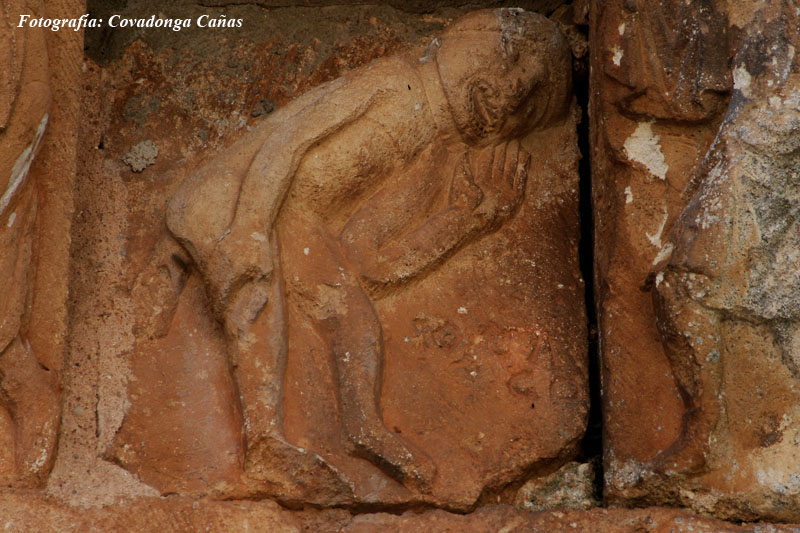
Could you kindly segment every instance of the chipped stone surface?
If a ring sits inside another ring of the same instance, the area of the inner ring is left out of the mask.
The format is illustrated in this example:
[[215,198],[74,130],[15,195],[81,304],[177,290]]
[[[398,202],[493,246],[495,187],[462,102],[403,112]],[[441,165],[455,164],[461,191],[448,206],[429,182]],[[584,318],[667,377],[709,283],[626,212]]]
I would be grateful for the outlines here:
[[570,462],[548,476],[528,481],[517,493],[514,504],[521,509],[529,511],[541,511],[559,508],[578,509],[586,510],[597,506],[598,502],[595,492],[595,474],[594,465],[590,463],[584,463]]
[[[673,245],[667,238],[686,201],[683,191],[691,185],[691,177],[713,141],[725,111],[732,79],[728,67],[728,28],[724,12],[710,3],[697,1],[659,4],[634,1],[593,2],[590,23],[593,30],[590,116],[597,117],[592,135],[592,174],[595,233],[595,280],[601,365],[604,432],[604,494],[612,503],[647,492],[636,491],[650,473],[650,461],[679,438],[683,408],[680,392],[661,341],[648,288],[650,283],[661,284],[664,276],[651,277],[655,263],[668,257]],[[615,48],[623,60],[615,61]]]
[[[731,107],[706,158],[709,164],[696,173],[697,189],[672,230],[673,253],[656,267],[663,280],[654,293],[656,317],[687,414],[680,430],[685,437],[655,458],[656,469],[664,471],[671,487],[681,487],[680,501],[724,515],[791,520],[799,518],[800,488],[797,372],[800,307],[797,261],[800,244],[794,213],[800,208],[796,170],[800,165],[800,66],[793,51],[800,43],[796,31],[799,15],[794,8],[782,6],[779,17],[769,21],[777,6],[766,3],[755,6],[752,20],[744,26],[734,61],[734,90]],[[754,55],[752,50],[765,40],[771,43],[768,53]]]
[[[795,262],[794,200],[796,185],[789,169],[798,167],[793,152],[798,147],[796,60],[796,10],[775,4],[755,3],[748,23],[737,13],[737,29],[727,28],[728,5],[721,2],[686,2],[679,6],[625,4],[619,11],[607,5],[596,10],[597,47],[626,46],[625,57],[640,50],[637,32],[659,32],[653,20],[674,20],[679,29],[673,41],[654,41],[658,51],[619,64],[597,54],[594,111],[606,117],[595,136],[594,174],[601,177],[594,192],[598,233],[597,273],[604,386],[606,495],[612,501],[669,501],[728,518],[797,519],[796,387],[794,317],[797,289]],[[664,78],[651,75],[663,63]]]
[[[22,151],[14,162],[13,166],[7,179],[7,187],[0,199],[0,216],[4,212],[27,177],[43,136],[46,130],[49,118],[49,113],[44,111],[29,143]],[[9,152],[13,152],[14,145],[7,148]],[[8,154],[13,158],[13,153]],[[44,108],[47,110],[49,106]]]
[[19,495],[0,493],[0,506],[3,510],[0,524],[11,533],[53,530],[68,533],[75,532],[132,531],[143,532],[184,531],[188,532],[223,531],[234,533],[257,531],[294,532],[311,531],[352,533],[442,531],[459,531],[467,533],[483,533],[489,531],[516,533],[545,533],[567,531],[601,531],[611,533],[673,533],[677,532],[714,533],[772,533],[797,531],[797,525],[733,524],[694,515],[684,510],[654,507],[643,509],[594,509],[590,511],[562,510],[534,513],[517,509],[509,505],[488,505],[466,515],[436,510],[398,514],[378,513],[351,514],[344,510],[313,510],[292,511],[270,501],[216,501],[200,498],[173,496],[162,498],[144,498],[124,504],[86,510],[70,508],[34,495]]
[[[660,138],[653,133],[652,122],[641,122],[637,126],[633,133],[625,140],[623,147],[629,159],[640,163],[644,165],[650,173],[662,180],[665,180],[668,168],[659,144]],[[613,59],[616,65],[619,62],[615,59]]]

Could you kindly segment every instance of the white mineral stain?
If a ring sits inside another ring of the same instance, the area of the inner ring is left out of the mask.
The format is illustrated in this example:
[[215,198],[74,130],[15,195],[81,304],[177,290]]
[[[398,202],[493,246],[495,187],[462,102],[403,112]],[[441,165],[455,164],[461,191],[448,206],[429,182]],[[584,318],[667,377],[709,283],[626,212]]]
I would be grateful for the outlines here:
[[433,38],[432,40],[426,48],[424,54],[418,60],[419,63],[426,63],[430,61],[435,57],[440,45],[438,38]]
[[614,54],[612,59],[614,64],[617,66],[621,66],[621,60],[623,56],[623,51],[621,50],[617,47],[616,46],[613,50]]
[[628,204],[632,203],[633,199],[633,195],[630,186],[627,186],[624,191],[625,197],[626,198],[625,203]]
[[743,66],[739,66],[733,70],[734,89],[738,90],[746,97],[750,97],[750,86],[752,78],[750,74]]
[[796,497],[800,492],[800,472],[797,466],[800,459],[796,443],[800,435],[793,420],[797,420],[798,410],[795,406],[788,413],[784,413],[778,426],[775,431],[781,438],[771,446],[754,450],[748,457],[749,467],[755,472],[758,483],[767,491],[785,496]]
[[664,207],[664,211],[662,220],[658,230],[655,234],[651,234],[647,232],[645,234],[650,242],[656,247],[660,249],[662,248],[661,238],[668,218],[666,207]]
[[7,227],[12,227],[15,221],[17,214],[16,216],[16,212],[12,212],[10,216],[9,217],[7,224]]
[[263,234],[259,232],[254,232],[251,234],[251,238],[257,241],[261,242],[265,242],[267,241],[267,237]]
[[0,199],[0,215],[4,212],[10,202],[13,195],[19,187],[24,181],[28,174],[39,144],[44,133],[49,119],[49,114],[45,113],[40,121],[32,143],[22,151],[12,168],[8,187]]
[[654,260],[652,265],[656,265],[661,262],[668,259],[671,255],[673,250],[673,244],[668,242],[663,246]]
[[626,26],[626,25],[624,22],[619,25],[618,30],[620,36],[624,35]]
[[459,307],[457,311],[460,314],[467,314],[468,311],[467,310],[465,307]]
[[308,256],[310,252],[310,250],[307,246],[303,251],[304,255]]
[[666,162],[659,143],[660,137],[654,134],[652,128],[652,122],[642,122],[625,142],[624,147],[629,159],[643,164],[650,172],[661,180],[665,180],[668,169]]
[[[47,459],[47,448],[41,448],[39,456],[31,463],[29,462],[25,464],[31,472],[38,472],[44,465]],[[47,434],[51,424],[49,421],[45,423],[43,434]]]

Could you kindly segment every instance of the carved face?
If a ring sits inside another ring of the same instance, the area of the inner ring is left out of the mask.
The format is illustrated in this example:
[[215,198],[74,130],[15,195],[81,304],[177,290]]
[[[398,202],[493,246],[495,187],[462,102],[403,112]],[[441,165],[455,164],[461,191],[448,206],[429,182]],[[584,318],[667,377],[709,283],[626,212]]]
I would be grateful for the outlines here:
[[553,23],[538,15],[515,9],[500,9],[477,12],[450,28],[442,37],[442,43],[437,55],[437,62],[442,82],[457,127],[466,141],[475,144],[484,144],[521,135],[530,130],[543,127],[564,114],[568,108],[571,72],[569,50],[562,36]]

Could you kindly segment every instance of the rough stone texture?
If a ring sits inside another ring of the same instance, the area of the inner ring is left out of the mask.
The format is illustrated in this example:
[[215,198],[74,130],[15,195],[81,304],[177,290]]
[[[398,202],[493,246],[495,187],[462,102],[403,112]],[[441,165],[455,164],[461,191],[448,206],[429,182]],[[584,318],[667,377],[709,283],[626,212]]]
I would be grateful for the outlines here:
[[[145,30],[133,28],[104,28],[87,33],[87,55],[97,61],[117,60],[133,42],[140,40],[154,50],[191,48],[198,55],[223,51],[227,47],[225,41],[241,39],[253,43],[273,41],[285,45],[274,50],[281,58],[295,47],[310,47],[312,51],[306,51],[306,60],[313,60],[312,53],[320,58],[344,60],[346,56],[331,56],[334,48],[353,40],[360,41],[385,38],[389,34],[394,34],[400,42],[413,42],[438,30],[449,21],[469,11],[505,4],[548,15],[564,1],[560,0],[537,0],[473,2],[454,1],[422,2],[405,1],[387,2],[369,2],[318,0],[303,2],[280,2],[282,6],[268,6],[269,2],[236,1],[168,0],[90,0],[87,6],[88,13],[105,20],[115,13],[123,18],[149,17],[156,13],[168,18],[190,19],[193,25],[178,32]],[[241,19],[242,27],[213,30],[198,28],[194,22],[200,15],[207,15],[212,19]],[[244,67],[240,71],[253,69],[250,63],[257,55],[238,61]],[[312,70],[304,70],[303,75],[311,74]]]
[[532,513],[498,505],[483,507],[468,515],[458,515],[437,511],[415,514],[410,512],[399,516],[384,514],[359,515],[339,530],[351,533],[366,533],[376,531],[391,531],[397,533],[414,533],[420,531],[455,531],[469,533],[480,533],[491,531],[515,533],[530,532],[548,532],[600,531],[608,533],[657,532],[663,533],[684,532],[710,532],[719,533],[748,532],[761,533],[797,530],[793,526],[753,525],[735,525],[717,520],[694,516],[682,510],[653,508],[634,510],[612,509],[595,509],[591,511],[573,511],[569,510]]
[[294,513],[283,508],[271,501],[253,502],[249,501],[221,502],[178,497],[164,498],[144,498],[124,504],[87,510],[64,506],[35,494],[0,494],[0,525],[5,531],[22,533],[31,531],[90,532],[122,531],[155,532],[173,531],[188,532],[224,531],[231,532],[265,531],[285,533],[307,530],[320,531],[334,531],[350,517],[347,513],[332,511],[320,516],[305,516],[302,512]]
[[584,509],[589,509],[598,505],[598,501],[595,493],[596,487],[594,465],[590,463],[584,463],[570,462],[548,476],[531,479],[521,487],[515,498],[514,504],[521,509],[531,511],[539,511],[557,508]]
[[22,13],[34,13],[41,16],[70,17],[82,9],[80,2],[60,1],[53,2],[9,1],[0,6],[0,60],[4,65],[0,80],[0,263],[0,277],[3,281],[0,291],[0,484],[17,486],[37,486],[42,484],[53,464],[59,427],[60,381],[66,334],[66,299],[72,181],[75,173],[75,142],[72,133],[76,128],[80,99],[76,93],[82,50],[82,35],[74,32],[58,34],[37,30],[22,32],[14,30],[13,21]]
[[[577,57],[572,67],[582,81],[588,1],[526,3],[553,16],[567,42],[545,21],[510,11],[498,31],[484,14],[455,23],[469,5],[459,3],[277,7],[266,2],[165,2],[156,8],[165,15],[229,14],[252,22],[240,31],[96,31],[80,71],[80,32],[12,31],[19,10],[69,18],[87,9],[73,1],[0,5],[0,162],[0,272],[8,281],[0,298],[0,524],[6,530],[535,531],[778,531],[791,526],[734,525],[666,508],[566,510],[594,506],[591,468],[575,463],[588,405],[582,284],[577,267],[577,152],[565,46]],[[706,1],[661,3],[611,0],[592,8],[592,150],[606,447],[604,505],[676,504],[729,519],[798,521],[797,399],[797,138],[800,130],[797,13],[790,3]],[[150,16],[155,4],[135,0],[91,5],[89,11]],[[506,127],[530,110],[505,104],[529,96],[546,113],[518,128]],[[50,113],[38,151],[33,147],[43,112]],[[33,162],[27,175],[18,156],[29,146]],[[263,178],[270,168],[290,169],[273,181]],[[487,47],[474,46],[489,35],[506,37]]]
[[606,495],[612,502],[671,502],[729,518],[796,520],[800,473],[797,468],[795,301],[797,295],[796,178],[798,137],[797,12],[789,3],[748,3],[747,8],[722,2],[689,2],[673,4],[603,3],[594,7],[592,114],[601,117],[593,139],[598,297],[604,383]]
[[800,355],[798,284],[798,170],[800,163],[800,64],[794,51],[800,46],[797,30],[800,18],[793,4],[756,3],[748,21],[744,21],[733,64],[734,90],[730,107],[711,150],[695,176],[698,186],[668,240],[673,252],[656,269],[654,300],[657,320],[687,414],[681,431],[687,437],[656,458],[670,474],[670,487],[680,478],[684,488],[683,500],[702,500],[700,505],[722,515],[797,520],[800,515],[800,427],[797,384]]
[[224,531],[233,533],[254,531],[370,533],[374,532],[413,533],[421,531],[480,533],[491,531],[514,533],[597,531],[612,533],[680,533],[684,532],[733,533],[770,533],[798,531],[796,525],[732,524],[709,518],[696,516],[684,510],[664,508],[627,509],[594,509],[590,511],[561,510],[533,513],[516,509],[508,505],[487,505],[468,515],[453,514],[440,510],[402,514],[372,513],[353,515],[343,510],[317,510],[291,511],[271,501],[218,501],[175,496],[164,498],[143,498],[130,503],[86,510],[66,507],[33,494],[18,494],[0,493],[0,526],[12,533],[26,533],[30,531],[89,532],[122,531],[153,532],[174,531],[187,532]]
[[122,160],[135,172],[141,172],[146,168],[154,164],[158,153],[158,147],[153,141],[148,139],[132,146],[130,151],[122,156]]
[[115,163],[109,164],[103,139],[107,117],[104,98],[108,93],[102,88],[100,69],[90,61],[86,61],[82,79],[84,88],[81,105],[83,124],[78,133],[78,170],[75,180],[75,215],[73,219],[70,285],[69,343],[64,364],[62,421],[57,460],[47,483],[47,493],[69,504],[83,506],[111,504],[124,499],[158,495],[155,490],[141,483],[125,471],[99,458],[110,437],[106,428],[120,422],[126,401],[125,386],[130,370],[124,355],[131,348],[130,314],[125,281],[119,277],[129,256],[124,231],[129,225],[129,207],[132,202],[116,172],[123,168],[120,151],[109,157]]
[[591,43],[590,116],[597,118],[592,129],[592,177],[595,230],[595,283],[600,344],[604,437],[605,495],[613,501],[630,496],[656,455],[681,437],[681,423],[684,407],[656,325],[651,295],[647,290],[649,277],[674,223],[686,202],[683,192],[717,132],[727,102],[730,77],[727,66],[728,28],[725,14],[709,2],[667,3],[619,1],[595,2],[591,10],[592,39]]

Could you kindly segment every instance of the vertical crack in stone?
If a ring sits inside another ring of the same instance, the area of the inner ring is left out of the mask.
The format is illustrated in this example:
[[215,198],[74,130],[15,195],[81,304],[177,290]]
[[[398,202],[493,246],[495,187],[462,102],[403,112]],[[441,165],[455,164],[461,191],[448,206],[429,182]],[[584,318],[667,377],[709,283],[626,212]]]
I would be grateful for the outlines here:
[[587,77],[576,76],[573,87],[582,112],[581,121],[578,127],[578,143],[581,156],[579,167],[579,195],[580,229],[579,257],[581,273],[585,283],[585,301],[587,322],[590,400],[589,418],[582,445],[582,461],[594,463],[596,468],[595,487],[597,498],[602,501],[603,482],[601,389],[597,329],[597,315],[594,285],[594,226],[592,200],[592,183],[589,138],[590,128],[588,111],[589,99],[589,82]]

